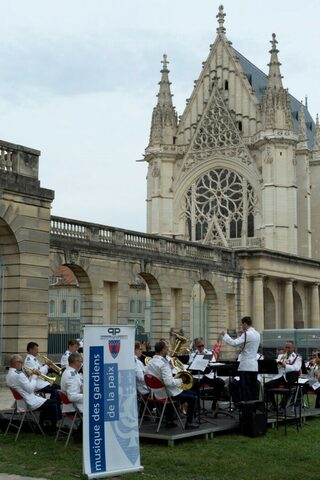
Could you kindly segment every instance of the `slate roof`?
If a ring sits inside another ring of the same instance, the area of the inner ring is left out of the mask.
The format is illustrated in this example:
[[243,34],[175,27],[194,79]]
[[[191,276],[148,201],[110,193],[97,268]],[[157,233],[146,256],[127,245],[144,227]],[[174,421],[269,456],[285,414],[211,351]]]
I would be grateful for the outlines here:
[[[237,50],[233,49],[235,54],[239,60],[241,66],[254,90],[259,103],[260,103],[264,91],[267,86],[268,77],[266,74],[253,64]],[[293,126],[295,133],[299,133],[299,118],[298,116],[300,109],[301,102],[294,97],[290,94],[289,95],[291,104],[291,108],[293,121]],[[306,120],[308,143],[309,148],[312,148],[314,144],[314,138],[315,124],[306,106],[304,106],[305,116]]]

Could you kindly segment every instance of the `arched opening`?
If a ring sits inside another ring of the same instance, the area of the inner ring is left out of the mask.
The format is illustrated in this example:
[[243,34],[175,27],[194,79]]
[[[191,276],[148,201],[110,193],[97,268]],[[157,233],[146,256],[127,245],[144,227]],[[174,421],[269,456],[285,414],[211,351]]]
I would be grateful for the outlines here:
[[25,346],[19,343],[20,313],[20,255],[17,241],[9,225],[2,219],[0,219],[0,364],[7,364],[8,357],[12,354],[25,350]]
[[49,307],[48,330],[48,355],[55,360],[58,360],[61,354],[66,350],[69,339],[82,338],[82,326],[87,323],[92,323],[92,292],[89,278],[82,268],[73,264],[71,265],[62,265],[56,268],[50,280],[49,287]]
[[269,288],[265,287],[263,295],[264,295],[264,328],[267,329],[275,329],[276,327],[276,313],[274,296]]
[[304,320],[303,315],[303,310],[302,301],[300,296],[298,292],[294,289],[293,293],[294,311],[294,328],[298,329],[302,329],[305,328]]
[[[218,313],[218,304],[215,290],[211,283],[206,280],[201,280],[193,286],[191,297],[190,310],[191,326],[190,330],[193,339],[200,336],[204,338],[207,345],[210,345],[217,340],[219,330]],[[223,327],[220,324],[220,329]]]
[[[167,324],[163,310],[161,289],[157,280],[151,273],[140,272],[135,279],[133,284],[129,284],[131,289],[129,301],[135,300],[134,314],[129,317],[129,323],[135,322],[137,330],[137,336],[140,341],[144,340],[150,343],[152,348],[155,342],[161,338],[165,337],[169,337],[170,327],[170,323]],[[137,287],[133,287],[134,283]]]

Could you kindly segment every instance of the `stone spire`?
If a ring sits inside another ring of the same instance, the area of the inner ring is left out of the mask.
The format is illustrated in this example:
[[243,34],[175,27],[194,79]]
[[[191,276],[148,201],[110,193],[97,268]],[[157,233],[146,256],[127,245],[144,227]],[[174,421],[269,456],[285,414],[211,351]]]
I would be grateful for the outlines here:
[[320,150],[320,129],[319,116],[317,113],[316,118],[315,130],[314,141],[314,150]]
[[261,102],[262,109],[263,127],[266,129],[276,129],[274,128],[292,130],[293,126],[292,122],[291,105],[288,91],[283,88],[281,72],[280,71],[280,63],[278,57],[279,50],[277,48],[276,34],[272,34],[272,38],[271,42],[272,47],[270,51],[271,56],[269,65],[268,83]]
[[278,55],[279,51],[277,48],[278,41],[276,39],[276,35],[274,32],[272,35],[272,39],[270,42],[272,46],[271,50],[268,52],[271,54],[270,63],[268,64],[269,68],[268,83],[268,88],[270,88],[278,90],[283,88],[282,81],[282,77],[280,72],[280,68],[281,64],[278,59]]
[[307,146],[307,129],[306,124],[305,111],[304,106],[302,101],[301,100],[299,115],[299,142],[301,142],[305,143],[306,148]]
[[149,146],[153,146],[161,144],[173,144],[176,133],[177,125],[177,115],[172,102],[172,96],[170,86],[168,64],[167,56],[165,53],[161,62],[163,66],[161,70],[161,79],[159,83],[159,92],[157,95],[158,99],[156,107],[153,110]]
[[224,13],[224,9],[223,5],[220,5],[219,8],[218,13],[216,16],[217,20],[218,18],[218,23],[217,34],[221,34],[224,35],[226,31],[225,27],[224,26],[224,17],[227,15]]

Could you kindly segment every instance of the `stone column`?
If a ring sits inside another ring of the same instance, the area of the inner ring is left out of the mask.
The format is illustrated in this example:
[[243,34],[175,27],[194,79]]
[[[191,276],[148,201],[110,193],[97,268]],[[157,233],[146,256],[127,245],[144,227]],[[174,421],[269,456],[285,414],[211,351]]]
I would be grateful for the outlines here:
[[251,316],[252,295],[252,277],[247,276],[249,275],[244,275],[242,282],[243,286],[242,295],[243,293],[242,310],[242,316]]
[[252,318],[254,326],[259,332],[262,332],[264,328],[264,297],[263,293],[264,275],[257,275],[253,277],[253,305],[252,314],[253,318]]
[[319,284],[314,284],[310,286],[311,292],[311,318],[310,327],[313,328],[319,328],[320,324],[320,317],[319,296]]
[[293,280],[291,279],[287,279],[286,281],[285,279],[284,290],[284,326],[282,326],[286,329],[293,329],[294,327],[294,313],[293,292]]

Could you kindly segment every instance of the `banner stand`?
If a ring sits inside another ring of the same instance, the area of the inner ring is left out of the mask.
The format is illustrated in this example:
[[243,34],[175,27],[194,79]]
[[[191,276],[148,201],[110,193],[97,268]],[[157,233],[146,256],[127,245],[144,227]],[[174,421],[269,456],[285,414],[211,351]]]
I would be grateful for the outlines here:
[[142,471],[143,467],[140,463],[140,455],[135,368],[134,356],[135,326],[106,325],[85,325],[84,330],[84,352],[83,370],[84,374],[83,389],[84,394],[83,417],[83,470],[88,479],[101,478]]

